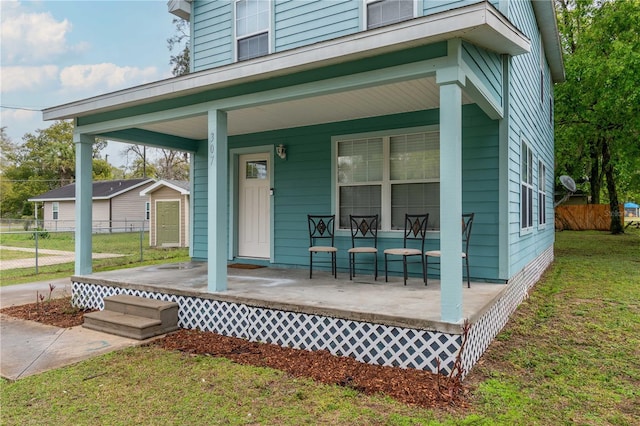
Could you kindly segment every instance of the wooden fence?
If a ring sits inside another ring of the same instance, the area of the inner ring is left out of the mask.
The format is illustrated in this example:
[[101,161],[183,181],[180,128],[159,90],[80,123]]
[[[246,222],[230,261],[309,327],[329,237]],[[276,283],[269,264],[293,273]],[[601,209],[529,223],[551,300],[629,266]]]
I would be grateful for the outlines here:
[[[610,231],[611,217],[610,206],[607,204],[585,204],[583,205],[562,205],[555,208],[555,226],[556,230],[597,230]],[[620,205],[618,214],[622,221],[624,227],[624,210],[623,205]]]

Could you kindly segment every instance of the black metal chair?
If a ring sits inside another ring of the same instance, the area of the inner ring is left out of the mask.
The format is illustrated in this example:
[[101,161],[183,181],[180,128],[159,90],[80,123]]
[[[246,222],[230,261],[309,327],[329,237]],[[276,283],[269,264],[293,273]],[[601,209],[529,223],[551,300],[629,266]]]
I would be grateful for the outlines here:
[[[462,234],[463,250],[461,254],[466,266],[466,271],[468,289],[470,287],[469,262],[469,245],[472,226],[474,218],[474,213],[467,214],[462,214]],[[426,251],[425,256],[426,261],[425,263],[427,271],[428,272],[429,257],[437,258],[441,258],[441,251],[439,250]],[[439,271],[439,266],[437,268]],[[426,277],[425,282],[426,284]]]
[[[313,262],[313,255],[316,253],[330,253],[331,272],[337,280],[337,267],[336,263],[337,249],[334,245],[334,233],[335,215],[308,215],[308,222],[310,242],[309,252],[310,256],[310,279],[312,278]],[[317,242],[324,242],[324,245],[318,245]],[[330,261],[321,261],[325,263]]]
[[365,253],[374,255],[374,279],[377,280],[378,272],[378,266],[377,253],[378,215],[350,215],[350,220],[352,247],[348,251],[349,261],[350,281],[355,277],[356,263],[356,254],[360,254]]
[[[424,252],[424,248],[427,225],[429,214],[419,215],[413,215],[405,214],[405,225],[403,243],[403,248],[392,248],[384,250],[385,262],[385,281],[388,281],[388,262],[399,261],[403,262],[404,284],[406,287],[407,277],[407,258],[413,256],[420,256],[422,269],[423,279],[426,286],[426,268]],[[403,259],[389,260],[387,256],[401,256]],[[419,245],[419,248],[415,248],[407,247],[407,243],[413,241],[412,245]]]

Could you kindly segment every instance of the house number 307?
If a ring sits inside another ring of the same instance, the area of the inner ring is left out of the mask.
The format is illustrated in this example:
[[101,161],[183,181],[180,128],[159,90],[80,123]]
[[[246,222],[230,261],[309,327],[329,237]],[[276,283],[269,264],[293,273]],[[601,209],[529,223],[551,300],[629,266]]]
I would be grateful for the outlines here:
[[214,145],[215,139],[215,134],[211,132],[209,141],[210,161],[210,165],[213,166],[215,159],[215,143]]

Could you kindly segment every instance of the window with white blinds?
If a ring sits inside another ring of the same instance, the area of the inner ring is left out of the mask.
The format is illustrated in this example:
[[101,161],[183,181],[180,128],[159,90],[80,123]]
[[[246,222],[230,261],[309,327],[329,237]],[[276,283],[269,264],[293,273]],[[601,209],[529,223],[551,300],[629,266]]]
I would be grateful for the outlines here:
[[237,55],[238,61],[245,60],[265,55],[269,53],[270,2],[269,0],[238,0],[236,3],[235,28],[237,43]]
[[337,140],[337,156],[336,161],[337,181],[337,199],[340,228],[349,228],[349,215],[363,215],[376,214],[380,215],[380,226],[382,230],[404,229],[404,218],[406,213],[415,214],[430,213],[428,228],[439,229],[439,202],[440,198],[439,185],[440,172],[439,167],[439,131],[433,131],[368,138]]
[[369,1],[367,4],[367,29],[371,29],[403,21],[414,17],[414,0],[379,0],[375,1]]

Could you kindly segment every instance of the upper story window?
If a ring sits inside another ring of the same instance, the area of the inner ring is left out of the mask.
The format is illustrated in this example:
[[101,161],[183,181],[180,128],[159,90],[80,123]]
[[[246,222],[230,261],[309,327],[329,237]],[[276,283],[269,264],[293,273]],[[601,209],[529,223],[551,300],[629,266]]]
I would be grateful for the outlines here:
[[59,218],[59,202],[53,202],[52,205],[52,219],[54,220],[58,220]]
[[533,158],[532,151],[524,140],[521,143],[521,155],[520,159],[521,163],[521,202],[520,206],[521,212],[521,230],[530,230],[533,226]]
[[349,215],[360,215],[379,214],[381,231],[404,229],[405,213],[414,214],[430,213],[428,228],[439,229],[440,188],[439,147],[439,131],[435,129],[431,131],[387,136],[337,139],[336,152],[336,197],[340,228],[349,229]]
[[415,0],[374,0],[372,1],[368,1],[366,7],[366,25],[367,29],[372,29],[414,18]]
[[237,56],[238,61],[246,60],[257,57],[267,55],[269,51],[270,4],[270,0],[239,0],[236,2],[235,25]]

